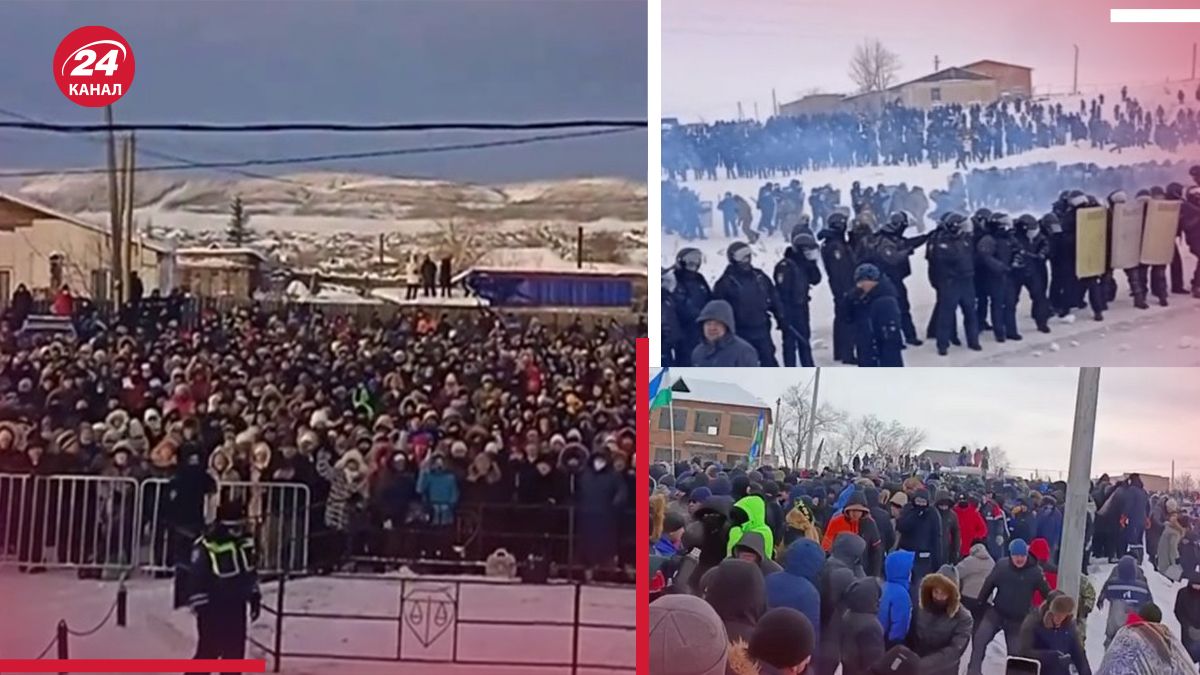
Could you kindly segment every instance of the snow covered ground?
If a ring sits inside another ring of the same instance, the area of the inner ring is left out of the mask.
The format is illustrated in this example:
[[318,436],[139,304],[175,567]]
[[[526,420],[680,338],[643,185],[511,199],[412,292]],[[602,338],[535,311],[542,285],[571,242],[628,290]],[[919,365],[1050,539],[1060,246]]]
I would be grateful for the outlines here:
[[[525,663],[569,663],[572,655],[572,627],[473,625],[471,620],[573,622],[574,590],[571,585],[547,586],[464,584],[459,588],[457,623],[444,633],[424,632],[430,617],[412,616],[398,620],[401,594],[405,594],[407,615],[418,598],[454,596],[454,584],[435,579],[415,581],[398,578],[380,579],[313,578],[289,582],[285,595],[287,611],[365,615],[389,620],[286,618],[283,633],[283,651],[394,657],[398,649],[405,658],[451,659],[456,648],[458,661],[511,661]],[[7,569],[0,571],[0,597],[7,612],[0,616],[0,658],[34,658],[49,643],[61,618],[74,630],[89,630],[103,618],[116,599],[117,583],[85,580],[61,572],[30,576]],[[136,579],[129,582],[128,627],[118,628],[114,618],[93,636],[70,639],[71,658],[191,658],[195,645],[195,622],[188,610],[171,610],[171,580]],[[612,675],[634,667],[634,589],[585,585],[580,592],[580,623],[615,625],[625,628],[580,627],[579,662],[598,667],[579,668],[580,675]],[[429,673],[440,675],[567,675],[571,668],[558,666],[514,667],[448,664],[342,661],[284,658],[282,672],[294,675],[313,673],[415,675]],[[270,645],[274,638],[274,616],[265,610],[251,630],[257,641]],[[264,606],[275,607],[276,584],[264,585]],[[268,658],[250,646],[247,657]]]
[[[1072,324],[1053,319],[1050,335],[1036,332],[1027,295],[1018,304],[1018,328],[1026,340],[996,344],[989,332],[982,337],[983,352],[952,347],[947,357],[939,357],[932,342],[904,351],[906,366],[1125,365],[1200,366],[1200,301],[1183,295],[1170,295],[1170,308],[1134,309],[1123,273],[1117,272],[1118,295],[1103,323],[1094,322],[1090,310],[1080,310]],[[869,167],[847,170],[833,169],[811,172],[799,176],[806,190],[828,183],[841,190],[845,200],[855,179],[865,185],[906,183],[927,188],[945,187],[953,168],[945,165],[934,170],[931,166]],[[998,167],[1017,166],[1044,161],[1061,163],[1094,162],[1101,166],[1137,163],[1150,160],[1177,161],[1184,158],[1156,148],[1130,150],[1120,155],[1084,146],[1040,149],[993,163]],[[675,235],[663,235],[661,250],[662,266],[672,265],[680,248],[698,247],[706,257],[701,272],[713,283],[726,267],[726,248],[733,240],[720,236],[721,226],[718,213],[714,222],[715,238],[691,243]],[[824,282],[813,290],[810,308],[814,358],[818,365],[833,365],[831,342],[833,307],[828,285]],[[911,257],[913,273],[907,282],[915,325],[922,340],[935,303],[935,294],[928,282],[923,250]],[[710,181],[690,181],[685,185],[713,204],[728,190],[752,199],[762,181],[754,178]],[[771,275],[787,244],[778,237],[754,244],[754,265]],[[1197,261],[1184,249],[1186,282]],[[773,336],[778,350],[782,347],[778,331]]]

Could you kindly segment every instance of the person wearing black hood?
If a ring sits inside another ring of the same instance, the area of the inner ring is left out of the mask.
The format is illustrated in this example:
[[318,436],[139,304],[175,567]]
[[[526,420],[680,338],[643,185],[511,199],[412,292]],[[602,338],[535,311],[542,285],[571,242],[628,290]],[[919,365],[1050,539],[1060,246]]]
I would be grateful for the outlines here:
[[585,574],[590,581],[597,567],[610,564],[616,560],[618,541],[618,517],[628,498],[624,477],[610,466],[608,455],[601,453],[593,453],[588,467],[580,474],[576,497],[576,515],[580,554],[586,567]]
[[1022,340],[1017,328],[1015,302],[1016,291],[1013,265],[1017,254],[1012,235],[1013,222],[1005,213],[994,213],[986,220],[986,230],[977,243],[976,249],[984,279],[983,285],[986,289],[986,296],[991,305],[992,326],[996,341],[1002,343],[1008,340]]
[[728,558],[702,576],[699,587],[704,598],[713,608],[724,623],[729,641],[734,644],[739,640],[749,640],[755,625],[766,610],[766,600],[764,578],[757,565],[737,558]]
[[773,548],[778,551],[783,540],[784,533],[786,528],[784,511],[779,499],[779,484],[772,480],[766,480],[763,485],[763,496],[766,508],[765,517],[765,522],[772,532],[774,537]]
[[961,556],[961,531],[957,514],[953,511],[954,499],[948,491],[941,491],[937,493],[936,505],[941,521],[941,556],[940,560],[941,564],[956,565]]
[[837,628],[841,641],[839,646],[841,666],[841,675],[868,675],[872,666],[882,657],[885,649],[884,632],[878,617],[881,594],[879,582],[875,578],[867,577],[853,582],[846,590],[839,605],[840,613],[836,620],[839,624]]
[[1011,511],[1012,521],[1011,540],[1021,539],[1028,542],[1036,538],[1037,520],[1033,510],[1029,508],[1027,498],[1018,498]]
[[686,527],[687,536],[700,542],[699,563],[691,583],[692,587],[698,588],[701,577],[709,570],[716,567],[727,557],[730,524],[729,517],[732,503],[727,497],[709,496],[693,516],[694,522]]
[[732,308],[737,335],[754,347],[758,355],[759,364],[763,367],[778,367],[774,345],[771,335],[771,316],[775,317],[777,324],[783,325],[778,292],[770,277],[752,265],[752,250],[748,244],[739,241],[730,245],[727,250],[728,265],[713,287],[713,298],[727,301]]
[[823,675],[833,673],[840,660],[839,648],[841,639],[838,629],[840,625],[838,611],[845,593],[856,580],[866,577],[861,565],[866,549],[866,542],[857,534],[841,533],[833,543],[831,553],[818,578],[818,588],[821,598],[820,646],[817,653],[816,672]]
[[703,262],[703,254],[697,249],[688,247],[680,250],[676,256],[676,261],[671,273],[675,278],[674,299],[674,307],[680,323],[680,336],[678,352],[686,362],[678,365],[690,365],[690,358],[693,351],[703,340],[701,327],[697,320],[701,312],[712,298],[712,292],[706,279],[699,271]]
[[855,363],[854,344],[854,329],[849,316],[846,313],[842,300],[854,287],[855,258],[846,236],[848,223],[846,214],[840,213],[830,215],[825,227],[819,235],[822,239],[821,255],[834,301],[833,352],[834,360],[849,365]]
[[1122,504],[1123,508],[1122,512],[1127,524],[1125,531],[1125,541],[1129,552],[1140,565],[1145,555],[1145,544],[1146,522],[1150,509],[1149,498],[1144,488],[1140,475],[1135,473],[1130,475]]
[[902,510],[896,522],[899,549],[914,552],[915,558],[912,573],[912,596],[917,597],[920,581],[924,576],[938,570],[944,562],[941,557],[942,527],[940,513],[936,508],[931,509],[928,489],[922,488],[917,490]]
[[775,283],[779,293],[784,366],[797,366],[797,353],[800,367],[810,367],[814,365],[810,342],[811,332],[809,314],[810,288],[819,284],[823,278],[817,262],[820,257],[816,239],[808,229],[798,228],[792,234],[791,245],[785,249],[784,256],[774,269]]
[[1179,589],[1174,604],[1174,613],[1180,625],[1180,640],[1194,662],[1200,663],[1200,573],[1193,573],[1187,577],[1185,586]]
[[[182,465],[168,483],[166,494],[169,499],[166,510],[167,520],[172,531],[171,548],[167,557],[168,564],[174,564],[185,569],[189,564],[187,554],[188,547],[200,536],[205,526],[205,500],[217,491],[216,482],[208,472],[200,454],[190,453],[182,458]],[[177,607],[182,605],[181,598],[177,598]]]
[[733,547],[733,557],[750,562],[758,566],[764,577],[783,571],[782,567],[777,563],[766,556],[765,551],[766,544],[761,533],[754,531],[746,531]]
[[939,355],[946,355],[956,329],[956,319],[958,311],[962,311],[968,347],[973,350],[980,350],[978,316],[975,305],[975,276],[974,245],[970,231],[963,231],[967,220],[962,214],[950,212],[943,215],[939,227],[940,233],[931,238],[927,249],[932,279],[937,297],[935,309],[937,346]]
[[864,493],[870,513],[871,520],[873,520],[879,532],[881,553],[885,554],[895,549],[896,535],[893,520],[889,510],[881,503],[879,489],[872,486],[864,489]]
[[875,265],[867,263],[858,266],[854,273],[855,287],[844,299],[846,310],[855,328],[857,361],[858,367],[904,367],[902,352],[904,348],[901,326],[901,313],[894,285]]

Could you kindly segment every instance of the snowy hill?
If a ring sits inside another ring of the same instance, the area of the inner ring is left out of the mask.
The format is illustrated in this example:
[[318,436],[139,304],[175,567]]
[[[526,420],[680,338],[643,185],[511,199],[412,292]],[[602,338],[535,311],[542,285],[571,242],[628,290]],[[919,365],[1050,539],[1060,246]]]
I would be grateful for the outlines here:
[[[156,224],[203,229],[210,224],[204,216],[219,216],[218,222],[224,222],[233,195],[240,196],[248,212],[254,217],[327,220],[311,223],[296,222],[297,230],[360,230],[363,220],[416,221],[444,218],[459,218],[488,221],[549,221],[579,223],[609,222],[646,223],[646,184],[616,178],[593,178],[493,186],[337,172],[313,172],[278,176],[279,180],[176,177],[159,174],[140,174],[135,187],[135,207],[139,217],[151,217]],[[16,190],[22,196],[70,213],[105,213],[108,209],[107,179],[103,176],[56,175],[29,180]]]

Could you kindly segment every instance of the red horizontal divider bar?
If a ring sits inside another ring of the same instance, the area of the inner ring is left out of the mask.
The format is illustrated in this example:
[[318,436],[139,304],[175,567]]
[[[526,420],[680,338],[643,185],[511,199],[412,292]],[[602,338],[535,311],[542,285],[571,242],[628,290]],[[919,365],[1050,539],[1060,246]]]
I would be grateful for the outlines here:
[[259,659],[229,660],[203,660],[181,659],[172,660],[154,659],[112,659],[22,660],[0,659],[0,672],[6,673],[111,673],[116,672],[133,673],[184,672],[224,672],[263,673],[266,669],[265,660]]

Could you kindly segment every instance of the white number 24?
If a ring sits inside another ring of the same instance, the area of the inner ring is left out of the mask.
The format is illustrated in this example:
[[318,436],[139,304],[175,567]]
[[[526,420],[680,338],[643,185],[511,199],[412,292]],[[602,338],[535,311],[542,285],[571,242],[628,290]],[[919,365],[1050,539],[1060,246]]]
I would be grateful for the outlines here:
[[76,55],[75,59],[82,62],[71,71],[71,76],[78,76],[87,77],[93,74],[92,63],[96,64],[94,69],[103,71],[108,76],[112,76],[118,67],[116,62],[118,50],[112,49],[97,61],[97,55],[95,51],[90,49],[82,49]]

